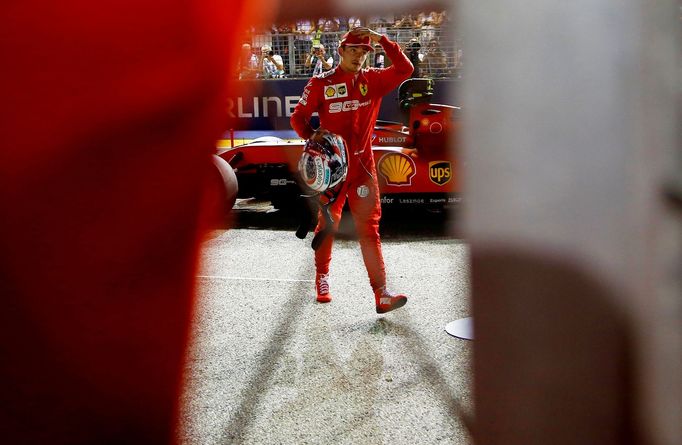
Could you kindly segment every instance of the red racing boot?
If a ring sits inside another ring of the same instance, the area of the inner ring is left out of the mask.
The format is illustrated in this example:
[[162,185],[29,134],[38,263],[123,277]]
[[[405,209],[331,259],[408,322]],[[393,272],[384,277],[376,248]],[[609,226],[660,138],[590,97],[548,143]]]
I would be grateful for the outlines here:
[[316,301],[322,303],[327,303],[331,301],[332,297],[329,291],[329,274],[324,274],[316,273],[316,288],[317,296]]
[[407,301],[407,297],[405,295],[392,293],[386,290],[385,286],[375,290],[376,310],[377,313],[385,313],[401,307],[405,305]]

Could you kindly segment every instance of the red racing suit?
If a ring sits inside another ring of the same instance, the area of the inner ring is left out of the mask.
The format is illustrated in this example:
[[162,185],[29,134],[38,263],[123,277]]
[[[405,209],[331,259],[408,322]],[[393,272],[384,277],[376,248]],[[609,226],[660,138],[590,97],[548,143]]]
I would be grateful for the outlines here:
[[[397,44],[383,35],[379,42],[393,64],[387,68],[365,68],[358,73],[346,72],[338,67],[310,79],[291,117],[291,125],[300,137],[307,139],[315,132],[310,123],[310,117],[316,111],[319,115],[321,127],[344,138],[348,146],[349,162],[348,176],[330,210],[335,224],[334,231],[338,228],[344,204],[348,200],[358,235],[364,261],[372,288],[377,289],[385,285],[385,271],[379,234],[379,222],[381,214],[377,176],[371,145],[371,140],[382,98],[412,74],[413,66]],[[334,236],[328,236],[315,252],[316,273],[328,273]],[[319,218],[316,233],[324,229],[324,218]]]

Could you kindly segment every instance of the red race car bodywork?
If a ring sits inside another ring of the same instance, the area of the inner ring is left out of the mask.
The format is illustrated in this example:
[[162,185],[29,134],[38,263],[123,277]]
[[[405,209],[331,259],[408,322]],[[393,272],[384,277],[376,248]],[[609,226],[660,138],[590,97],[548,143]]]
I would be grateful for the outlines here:
[[[377,169],[382,205],[410,205],[440,207],[456,204],[460,201],[460,166],[456,156],[460,109],[454,106],[428,103],[433,91],[433,81],[429,79],[407,79],[399,88],[400,107],[408,114],[407,125],[397,122],[377,121],[373,137],[372,148]],[[229,163],[235,171],[239,187],[238,197],[254,197],[272,200],[274,207],[284,207],[302,193],[298,185],[298,161],[303,149],[304,141],[287,141],[271,135],[240,145],[222,150],[217,154]]]

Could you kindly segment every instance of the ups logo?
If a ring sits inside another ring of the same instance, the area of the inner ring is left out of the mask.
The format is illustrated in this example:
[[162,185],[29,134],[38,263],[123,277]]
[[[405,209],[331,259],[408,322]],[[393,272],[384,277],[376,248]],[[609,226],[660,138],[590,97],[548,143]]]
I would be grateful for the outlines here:
[[450,181],[452,177],[452,172],[451,163],[448,161],[434,161],[429,163],[429,177],[431,181],[440,186],[444,185]]

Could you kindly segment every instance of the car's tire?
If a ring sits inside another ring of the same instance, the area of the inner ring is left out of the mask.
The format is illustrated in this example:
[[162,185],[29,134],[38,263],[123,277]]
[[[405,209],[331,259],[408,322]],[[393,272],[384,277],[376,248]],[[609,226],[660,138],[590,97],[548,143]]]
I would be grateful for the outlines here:
[[236,174],[228,162],[218,156],[214,155],[212,163],[214,167],[209,170],[202,204],[203,220],[209,230],[229,228],[232,224],[230,216],[230,212],[236,201],[238,189]]
[[225,210],[228,211],[232,209],[236,201],[238,190],[238,183],[236,175],[233,169],[227,161],[217,155],[213,155],[213,163],[219,176],[220,183],[223,185],[222,190],[224,191],[223,200]]

